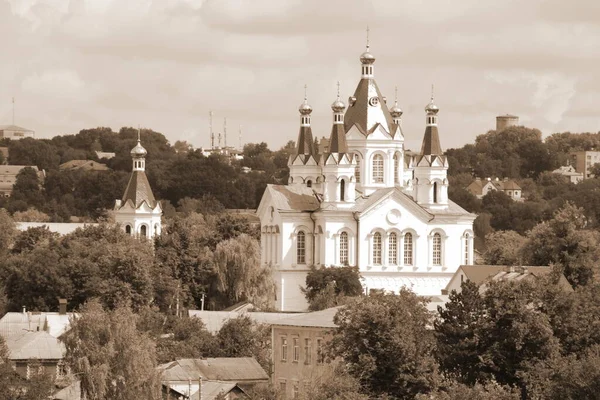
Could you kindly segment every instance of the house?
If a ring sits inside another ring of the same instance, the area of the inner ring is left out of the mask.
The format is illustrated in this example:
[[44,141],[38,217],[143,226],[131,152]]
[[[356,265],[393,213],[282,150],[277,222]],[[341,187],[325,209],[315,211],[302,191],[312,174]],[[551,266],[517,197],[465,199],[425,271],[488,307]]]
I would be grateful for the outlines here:
[[59,168],[61,170],[77,170],[98,171],[106,171],[110,169],[104,164],[91,160],[71,160],[60,165]]
[[438,296],[459,266],[473,263],[473,223],[475,216],[448,199],[448,161],[441,147],[439,128],[439,108],[432,97],[424,109],[425,122],[421,151],[417,154],[406,152],[402,127],[402,112],[396,101],[389,107],[374,78],[375,56],[367,49],[360,57],[360,81],[346,105],[339,94],[331,106],[332,120],[328,145],[321,140],[323,153],[315,148],[311,123],[312,108],[306,96],[299,108],[299,130],[294,151],[288,160],[289,180],[287,185],[268,184],[257,210],[261,223],[261,263],[272,269],[276,292],[276,308],[281,311],[306,311],[308,304],[301,290],[311,266],[357,266],[363,278],[363,286],[366,293],[373,289],[397,293],[403,287],[408,287],[421,296]]
[[0,139],[7,138],[14,140],[19,140],[24,138],[29,137],[33,138],[35,136],[35,132],[32,130],[24,128],[14,125],[0,125]]
[[570,180],[568,181],[575,184],[578,183],[584,179],[584,174],[580,172],[576,172],[578,171],[572,165],[568,165],[566,166],[562,166],[551,172],[553,173],[561,175],[566,177]]
[[14,370],[22,376],[28,378],[33,367],[40,369],[42,368],[55,379],[59,379],[65,376],[67,372],[67,367],[63,361],[66,350],[64,344],[57,338],[42,330],[43,331],[26,331],[19,334],[14,334],[6,338],[5,341],[9,354],[9,358]]
[[515,180],[511,179],[505,177],[502,181],[497,178],[493,181],[490,177],[482,181],[480,178],[476,178],[466,189],[478,198],[481,198],[491,191],[499,190],[502,191],[513,200],[520,201],[523,199],[522,194],[522,188],[517,184]]
[[[201,380],[201,391],[196,389],[200,387],[195,383],[196,392],[192,391],[191,386],[195,382],[189,383],[187,387],[184,385],[175,387],[163,386],[163,398],[167,399],[215,400],[219,396],[223,396],[225,400],[244,399],[249,398],[244,390],[235,382],[211,381]],[[190,391],[193,395],[189,395]]]
[[570,164],[574,166],[576,171],[577,172],[582,174],[584,179],[587,179],[593,177],[591,169],[595,164],[600,163],[600,151],[576,151],[570,153],[571,159]]
[[325,366],[322,350],[324,345],[331,337],[331,331],[337,328],[333,320],[340,307],[336,307],[325,310],[295,315],[275,322],[272,326],[272,383],[288,398],[297,398],[307,387],[312,381],[322,373]]
[[[496,281],[515,281],[532,279],[536,279],[547,276],[552,272],[552,268],[545,266],[522,266],[518,267],[512,266],[490,265],[464,265],[459,267],[455,274],[441,294],[447,295],[453,290],[460,292],[462,283],[467,280],[472,282],[479,286],[482,293],[486,290],[489,282]],[[562,274],[558,283],[561,288],[566,291],[573,291],[572,287]]]
[[0,165],[0,196],[8,197],[12,194],[13,186],[16,182],[16,178],[20,171],[25,168],[31,168],[35,170],[41,183],[45,177],[45,171],[43,170],[40,171],[36,166],[14,165]]
[[107,159],[111,159],[115,157],[116,155],[117,154],[113,152],[109,152],[95,151],[96,155],[98,158],[99,159],[103,159],[103,158]]
[[26,332],[46,332],[51,336],[57,338],[69,329],[70,325],[70,319],[77,315],[74,313],[68,313],[66,310],[67,305],[66,300],[62,299],[59,302],[59,312],[28,312],[24,307],[22,312],[7,312],[0,320],[0,335],[6,339],[12,336],[19,336]]
[[[238,357],[231,358],[181,359],[167,363],[158,366],[164,391],[168,393],[175,392],[184,396],[203,400],[215,398],[209,396],[210,392],[218,395],[221,390],[232,399],[239,398],[244,398],[244,390],[257,384],[266,384],[270,381],[268,375],[253,357]],[[201,388],[201,395],[194,397]]]

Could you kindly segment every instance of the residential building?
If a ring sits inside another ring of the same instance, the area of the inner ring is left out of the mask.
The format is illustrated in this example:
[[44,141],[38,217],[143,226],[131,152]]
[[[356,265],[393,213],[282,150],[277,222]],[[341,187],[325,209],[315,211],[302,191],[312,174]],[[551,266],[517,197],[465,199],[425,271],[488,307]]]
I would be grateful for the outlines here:
[[150,238],[160,235],[162,224],[161,226],[162,209],[160,203],[155,199],[149,182],[145,172],[145,157],[147,153],[146,149],[141,145],[140,134],[138,130],[138,139],[137,144],[130,152],[133,162],[132,172],[126,189],[122,198],[115,201],[114,213],[115,221],[121,225],[126,233],[141,238]]
[[568,165],[566,166],[562,166],[551,172],[567,177],[568,181],[575,184],[576,184],[580,182],[584,179],[584,174],[576,171],[576,170],[572,165]]
[[570,164],[575,167],[576,172],[583,174],[583,178],[586,179],[593,177],[591,170],[594,165],[600,162],[600,151],[578,151],[574,152],[571,152],[571,160]]
[[43,331],[28,331],[8,336],[5,340],[6,346],[9,352],[9,359],[15,371],[24,377],[29,378],[31,372],[31,368],[43,369],[55,379],[63,378],[67,372],[67,367],[63,360],[66,350],[64,344],[57,338],[42,330]]
[[115,157],[117,153],[111,152],[95,151],[96,155],[98,158],[99,159],[103,159],[103,158],[107,159],[111,159]]
[[65,299],[59,299],[59,312],[35,312],[27,311],[24,307],[22,312],[7,312],[0,320],[0,336],[7,338],[13,336],[19,336],[26,332],[46,332],[53,337],[57,338],[69,329],[70,325],[70,319],[76,314],[67,312],[67,303]]
[[105,171],[110,169],[104,164],[91,160],[71,160],[60,165],[59,168],[61,170],[77,170],[98,171]]
[[311,108],[306,97],[300,107],[300,128],[295,152],[289,158],[290,179],[287,185],[268,185],[257,211],[261,224],[261,263],[272,266],[276,289],[277,309],[284,311],[305,311],[308,305],[301,290],[311,266],[357,266],[362,276],[365,292],[372,289],[397,292],[403,287],[409,287],[420,295],[439,295],[460,264],[471,264],[473,260],[473,221],[476,217],[448,199],[447,158],[443,155],[438,129],[438,108],[432,96],[425,109],[425,129],[420,154],[405,153],[401,116],[402,112],[396,101],[389,109],[374,79],[374,57],[368,49],[360,56],[361,76],[357,87],[347,106],[338,95],[333,103],[328,152],[320,154],[315,148],[311,124]]
[[298,398],[301,393],[322,374],[325,367],[323,351],[325,343],[331,339],[331,331],[338,328],[332,320],[340,307],[336,307],[320,311],[295,315],[276,322],[272,325],[272,364],[273,368],[272,383],[289,399]]
[[[552,272],[552,268],[547,266],[511,266],[489,265],[465,265],[459,267],[455,274],[441,294],[448,295],[453,289],[460,293],[462,283],[467,280],[472,282],[479,286],[482,293],[486,290],[489,282],[496,281],[516,281],[534,279],[549,276]],[[566,291],[573,291],[572,287],[562,274],[559,280],[559,285]]]
[[513,179],[505,178],[503,180],[487,178],[487,180],[481,180],[480,178],[476,178],[466,189],[478,198],[482,198],[491,191],[499,190],[502,191],[514,201],[523,201],[522,188]]
[[218,333],[221,328],[227,321],[241,317],[247,316],[253,321],[260,324],[272,325],[278,321],[289,317],[292,315],[299,315],[296,313],[259,312],[243,311],[217,311],[195,310],[189,310],[188,313],[189,317],[200,318],[208,331],[214,334]]
[[43,170],[40,171],[37,166],[13,165],[0,165],[0,196],[10,197],[11,193],[12,195],[13,186],[16,182],[16,178],[20,171],[25,168],[31,168],[35,170],[41,183],[45,177],[45,171]]
[[14,125],[0,125],[0,139],[4,138],[8,138],[12,140],[19,140],[28,137],[34,138],[36,133],[32,130],[24,128]]

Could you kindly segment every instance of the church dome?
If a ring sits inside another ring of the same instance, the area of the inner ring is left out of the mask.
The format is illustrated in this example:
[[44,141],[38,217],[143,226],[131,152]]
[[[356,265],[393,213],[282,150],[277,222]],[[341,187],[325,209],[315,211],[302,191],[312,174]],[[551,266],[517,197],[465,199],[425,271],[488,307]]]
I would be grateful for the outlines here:
[[425,110],[427,113],[436,114],[439,112],[439,109],[435,104],[432,98],[431,100],[427,106],[426,105]]
[[398,118],[402,116],[403,112],[401,108],[396,104],[389,109],[390,113],[393,118]]
[[308,115],[311,114],[312,110],[312,108],[308,103],[306,99],[305,99],[303,103],[299,106],[299,110],[300,114],[304,115]]
[[367,51],[363,53],[360,57],[360,60],[362,64],[372,64],[375,62],[375,58],[367,49]]
[[140,156],[144,156],[147,155],[147,150],[141,145],[139,141],[138,141],[136,146],[132,149],[130,153],[132,157]]
[[339,96],[332,104],[331,107],[334,112],[340,112],[344,111],[345,107],[346,107],[344,102],[340,100]]

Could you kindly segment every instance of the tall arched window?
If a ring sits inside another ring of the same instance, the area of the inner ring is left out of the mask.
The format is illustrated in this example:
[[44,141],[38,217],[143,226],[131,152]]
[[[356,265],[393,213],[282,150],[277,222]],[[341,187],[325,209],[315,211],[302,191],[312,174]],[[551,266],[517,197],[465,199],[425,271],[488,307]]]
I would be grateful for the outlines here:
[[404,265],[413,265],[413,235],[410,233],[406,233],[404,236]]
[[305,232],[303,231],[299,231],[297,235],[297,264],[306,264],[306,241]]
[[438,266],[442,265],[442,239],[440,234],[439,233],[435,233],[433,237],[433,253],[432,255],[433,265]]
[[400,182],[399,177],[399,162],[400,162],[398,153],[395,153],[393,158],[394,166],[394,183],[396,183],[396,184]]
[[340,241],[339,256],[340,264],[343,265],[347,265],[349,264],[348,257],[349,246],[348,233],[343,231],[340,235]]
[[437,203],[438,201],[438,195],[437,191],[438,187],[437,182],[434,182],[433,185],[433,203]]
[[397,237],[396,233],[392,233],[389,235],[388,242],[388,252],[389,258],[388,262],[392,265],[396,265],[397,263]]
[[147,237],[147,229],[146,225],[142,225],[140,228],[140,236],[143,237]]
[[384,179],[384,160],[382,155],[381,154],[377,154],[373,156],[372,167],[372,174],[373,182],[376,183],[383,183]]
[[340,182],[340,201],[345,201],[345,181],[343,178]]
[[377,232],[373,235],[373,237],[372,260],[373,264],[380,265],[382,262],[382,238],[381,233]]
[[355,154],[356,163],[355,172],[355,178],[357,183],[360,183],[360,177],[361,179],[360,170],[360,165],[361,161],[360,160],[360,156],[357,154]]
[[469,233],[467,233],[465,234],[464,243],[464,261],[465,265],[469,265],[470,251],[470,245],[469,240],[470,242],[470,237]]
[[131,233],[132,229],[130,225],[126,225],[125,230],[126,233],[130,235],[131,235]]

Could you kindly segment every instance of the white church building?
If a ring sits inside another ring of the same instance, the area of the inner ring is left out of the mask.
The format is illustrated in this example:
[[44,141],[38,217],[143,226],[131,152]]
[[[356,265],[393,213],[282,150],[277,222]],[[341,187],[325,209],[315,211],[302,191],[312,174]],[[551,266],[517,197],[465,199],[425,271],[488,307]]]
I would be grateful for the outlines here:
[[374,79],[374,57],[368,50],[361,55],[361,78],[353,96],[349,98],[347,107],[338,97],[332,105],[333,117],[328,153],[319,154],[315,149],[311,127],[311,109],[306,98],[300,107],[300,127],[296,153],[289,158],[290,177],[288,185],[268,185],[257,211],[261,224],[261,263],[272,266],[277,292],[276,307],[283,311],[305,311],[308,305],[301,290],[311,266],[358,266],[366,293],[376,289],[397,293],[402,286],[410,288],[419,295],[440,295],[459,266],[473,264],[473,222],[475,217],[448,199],[447,160],[442,151],[438,133],[438,109],[433,100],[425,107],[425,131],[420,154],[408,154],[405,150],[401,121],[402,111],[396,103],[389,109]]

